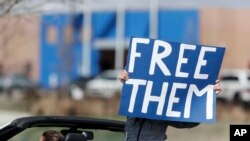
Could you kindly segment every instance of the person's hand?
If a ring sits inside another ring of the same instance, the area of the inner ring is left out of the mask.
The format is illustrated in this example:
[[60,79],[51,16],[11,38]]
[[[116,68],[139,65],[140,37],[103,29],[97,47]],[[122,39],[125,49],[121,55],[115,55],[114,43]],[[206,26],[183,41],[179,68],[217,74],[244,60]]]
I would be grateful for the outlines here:
[[217,93],[215,94],[219,94],[222,93],[222,89],[220,85],[220,80],[216,80],[213,90]]
[[125,70],[121,71],[121,72],[118,77],[118,79],[119,79],[121,83],[123,83],[129,79],[128,74],[129,73]]

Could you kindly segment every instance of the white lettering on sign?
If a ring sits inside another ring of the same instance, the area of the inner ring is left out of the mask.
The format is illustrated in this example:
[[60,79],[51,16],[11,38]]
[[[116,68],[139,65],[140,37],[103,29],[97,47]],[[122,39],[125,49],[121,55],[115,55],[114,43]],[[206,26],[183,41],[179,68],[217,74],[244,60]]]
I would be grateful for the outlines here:
[[200,52],[198,60],[195,71],[194,78],[197,79],[206,79],[208,78],[208,74],[200,74],[201,68],[201,67],[206,65],[207,64],[207,60],[204,60],[205,53],[208,52],[216,52],[216,48],[208,47],[202,47]]
[[135,59],[135,58],[140,57],[141,57],[141,53],[139,53],[136,51],[137,45],[137,44],[141,43],[139,44],[149,44],[150,40],[149,39],[139,38],[133,38],[132,40],[131,51],[130,56],[129,67],[128,72],[130,72],[130,73],[134,71]]
[[[156,64],[157,64],[164,74],[164,75],[168,76],[172,75],[171,74],[169,70],[162,60],[163,59],[170,55],[172,50],[172,48],[170,44],[166,42],[158,40],[155,40],[152,54],[150,66],[149,73],[151,75],[153,75],[155,71],[155,68]],[[159,47],[163,47],[164,49],[164,51],[160,53],[158,53],[159,49]]]
[[140,112],[145,113],[147,113],[149,106],[150,102],[158,102],[158,105],[156,113],[158,115],[162,115],[164,107],[167,107],[166,116],[169,117],[181,117],[181,111],[173,111],[173,105],[175,104],[179,104],[179,99],[176,95],[178,89],[186,89],[188,88],[188,91],[184,113],[184,118],[188,118],[190,117],[190,113],[192,98],[193,94],[194,94],[199,97],[203,96],[206,92],[207,94],[207,104],[206,102],[207,119],[211,119],[212,117],[213,110],[212,105],[208,104],[212,102],[213,102],[213,91],[211,91],[213,85],[209,85],[204,88],[203,88],[200,92],[196,86],[197,85],[192,84],[188,87],[187,88],[187,84],[183,83],[173,83],[173,84],[168,101],[167,103],[166,100],[166,96],[169,84],[167,82],[163,82],[162,85],[162,90],[160,96],[152,96],[153,81],[148,81],[141,79],[130,79],[125,83],[132,86],[132,93],[130,98],[129,109],[128,111],[131,113],[134,111],[135,103],[139,86],[141,86],[141,87],[146,85],[145,92],[145,96],[143,100],[142,111]]
[[[172,51],[172,46],[167,42],[166,42],[159,40],[155,40],[152,53],[149,71],[150,76],[155,74],[155,69],[156,65],[159,67],[165,76],[169,76],[172,74],[171,73],[166,65],[164,64],[163,59],[164,59],[170,55]],[[199,55],[197,64],[196,65],[194,76],[195,79],[206,79],[210,76],[207,74],[201,74],[201,68],[206,66],[207,62],[208,61],[204,59],[205,54],[208,52],[216,52],[216,48],[208,47],[202,47]],[[181,70],[181,66],[188,63],[188,58],[184,58],[184,52],[187,50],[195,50],[196,46],[195,45],[181,44],[180,49],[179,56],[177,62],[175,76],[178,77],[186,78],[190,75],[186,72],[182,72]],[[129,66],[128,68],[128,72],[133,73],[134,71],[135,62],[136,58],[140,58],[141,57],[141,53],[136,50],[138,46],[136,45],[139,44],[149,44],[150,40],[149,39],[139,38],[133,38],[132,41],[130,56]],[[160,53],[158,52],[160,47],[162,47],[165,49]]]
[[213,105],[210,103],[213,103],[213,85],[208,85],[200,91],[199,90],[196,85],[192,84],[191,84],[189,88],[189,90],[187,96],[185,107],[184,114],[184,118],[189,118],[190,116],[191,103],[193,94],[194,94],[199,97],[200,97],[207,93],[206,110],[206,118],[208,119],[212,119],[213,113]]
[[126,84],[130,84],[134,86],[133,87],[130,100],[129,111],[130,112],[132,113],[134,111],[134,107],[137,94],[138,90],[138,87],[141,85],[146,85],[146,80],[138,79],[128,79],[130,80],[126,81]]
[[[182,79],[178,79],[179,82],[161,82],[160,86],[154,86],[154,81],[150,80],[140,79],[134,79],[130,78],[126,83],[128,85],[132,87],[130,100],[129,103],[128,112],[133,113],[135,108],[137,106],[136,100],[139,94],[138,93],[139,89],[144,92],[142,100],[140,112],[143,114],[147,114],[152,103],[157,105],[155,113],[156,115],[177,118],[181,117],[186,118],[190,118],[192,103],[194,96],[200,98],[206,95],[206,101],[205,105],[206,115],[206,119],[213,119],[213,105],[214,101],[213,85],[208,85],[198,89],[197,85],[188,83],[188,84]],[[155,73],[160,71],[156,70],[157,66],[158,67],[163,76],[172,76],[176,78],[190,78],[200,80],[205,80],[209,78],[209,74],[204,73],[204,71],[201,71],[206,69],[208,61],[209,60],[205,58],[207,53],[216,53],[216,48],[212,47],[208,47],[202,46],[197,54],[197,45],[181,44],[179,50],[176,62],[176,69],[169,68],[171,67],[164,63],[164,59],[171,57],[175,59],[171,54],[173,52],[171,44],[167,42],[159,40],[153,40],[142,38],[132,38],[131,46],[130,51],[130,58],[128,68],[128,73],[133,73],[135,70],[136,61],[144,61],[142,58],[148,57],[143,55],[138,48],[139,47],[148,47],[150,41],[154,41],[152,47],[152,55],[149,59],[150,59],[147,70],[145,70],[149,76],[155,75]],[[191,59],[192,55],[184,55],[191,52],[194,52],[197,58],[197,62]],[[184,66],[189,67],[189,63],[194,63],[190,66],[194,68],[191,72],[185,71]],[[185,103],[180,103],[181,98],[185,98]],[[174,108],[176,107],[180,107],[179,104],[183,105],[183,109]],[[152,89],[157,87],[158,93],[154,93],[156,92]],[[188,93],[182,94],[181,92],[185,91]]]
[[195,50],[195,45],[181,44],[180,47],[180,51],[178,60],[176,70],[176,77],[183,77],[187,78],[189,75],[189,74],[185,72],[181,72],[181,65],[183,64],[187,64],[188,60],[188,58],[184,58],[184,51],[187,50]]
[[167,93],[168,83],[164,82],[162,86],[162,88],[161,95],[159,96],[151,96],[151,94],[153,83],[152,81],[148,81],[147,84],[145,95],[142,108],[142,113],[147,113],[148,108],[149,104],[149,102],[158,102],[158,106],[156,114],[158,115],[162,115],[162,113],[164,106],[166,94]]
[[173,111],[172,108],[174,103],[179,103],[179,98],[175,97],[177,89],[186,89],[187,85],[188,84],[178,83],[173,83],[172,89],[170,95],[169,102],[166,115],[170,117],[180,117],[181,113],[178,111]]

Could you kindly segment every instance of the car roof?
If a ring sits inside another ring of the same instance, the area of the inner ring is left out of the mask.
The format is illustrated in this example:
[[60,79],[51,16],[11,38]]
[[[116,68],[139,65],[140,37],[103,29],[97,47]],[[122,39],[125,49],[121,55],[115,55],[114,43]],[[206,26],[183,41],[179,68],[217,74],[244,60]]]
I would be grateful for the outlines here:
[[246,69],[225,69],[221,71],[221,75],[227,75],[232,74],[236,74],[236,75],[240,73],[244,73],[249,75],[250,74],[250,70]]
[[31,117],[27,117],[19,118],[6,125],[0,129],[0,137],[1,141],[9,139],[19,133],[28,128],[39,127],[68,127],[72,128],[89,129],[99,129],[112,131],[119,132],[124,132],[124,121],[110,120],[106,119],[88,118],[72,116],[33,116]]
[[110,74],[108,75],[112,74],[115,75],[119,74],[122,70],[103,70],[105,71],[101,72],[101,74]]

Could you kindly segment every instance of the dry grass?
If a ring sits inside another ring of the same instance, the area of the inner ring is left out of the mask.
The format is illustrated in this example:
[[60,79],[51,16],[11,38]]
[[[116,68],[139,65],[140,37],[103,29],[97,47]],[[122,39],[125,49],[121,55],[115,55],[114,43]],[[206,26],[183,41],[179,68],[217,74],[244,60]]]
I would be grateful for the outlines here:
[[244,109],[241,105],[230,103],[222,102],[224,103],[218,102],[217,105],[217,120],[216,124],[208,125],[210,124],[202,124],[197,127],[189,129],[177,129],[170,127],[169,128],[167,132],[168,137],[168,141],[229,141],[229,130],[230,124],[249,124],[250,120],[250,114],[249,110]]
[[41,98],[38,102],[33,105],[32,110],[31,110],[33,114],[44,115],[74,115],[95,116],[112,116],[117,115],[118,110],[120,101],[120,99],[119,95],[115,95],[115,96],[109,99],[94,97],[88,97],[78,101],[70,99],[66,97],[60,97],[57,95],[48,95],[50,96],[45,96]]
[[167,132],[168,137],[168,141],[229,141],[229,127],[230,123],[222,122],[224,121],[220,121],[213,125],[202,124],[197,127],[189,129],[178,129],[172,128],[170,127]]
[[[250,114],[249,110],[244,109],[241,105],[231,103],[221,102],[217,102],[217,124],[202,124],[197,127],[189,129],[177,129],[170,126],[167,131],[168,139],[167,141],[229,141],[229,130],[230,124],[243,123],[250,123]],[[49,109],[50,105],[49,103],[53,103],[53,107],[57,107],[61,113],[56,112],[51,109],[53,111],[45,110],[48,112],[44,114],[48,114],[54,113],[61,114],[69,114],[70,109],[73,108],[73,114],[83,115],[100,116],[113,116],[117,115],[119,104],[119,95],[110,99],[103,99],[94,97],[90,97],[86,99],[79,101],[70,101],[67,99],[58,99],[56,98],[50,102],[47,98],[40,101],[41,106],[45,109]]]

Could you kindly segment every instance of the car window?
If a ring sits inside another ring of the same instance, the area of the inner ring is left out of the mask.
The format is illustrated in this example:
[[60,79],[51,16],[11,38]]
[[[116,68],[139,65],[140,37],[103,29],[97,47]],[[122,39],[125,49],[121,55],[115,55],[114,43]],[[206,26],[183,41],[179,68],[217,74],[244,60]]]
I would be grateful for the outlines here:
[[106,79],[113,80],[117,79],[118,75],[119,72],[117,71],[103,71],[105,72],[101,73],[99,77]]
[[15,79],[27,79],[27,77],[20,75],[13,75],[12,78]]
[[12,83],[15,85],[30,85],[32,83],[26,76],[20,75],[13,75],[11,78]]
[[[69,129],[67,128],[56,128],[38,127],[34,127],[36,128],[31,128],[27,129],[9,140],[10,141],[39,141],[39,139],[41,135],[44,131],[51,130],[61,131],[62,130]],[[104,130],[90,130],[86,129],[85,131],[90,131],[94,133],[94,137],[93,141],[120,141],[124,140],[124,133],[120,132],[115,132]]]
[[117,77],[109,75],[105,76],[102,77],[109,80],[113,80],[117,79]]
[[59,131],[64,128],[48,128],[42,127],[40,128],[31,128],[27,129],[24,131],[20,133],[8,140],[9,141],[39,141],[39,139],[41,135],[44,131],[50,130],[54,130]]
[[239,81],[239,78],[235,76],[224,76],[220,78],[222,79],[220,80],[225,81]]
[[4,78],[0,77],[0,84],[1,86],[4,85]]

